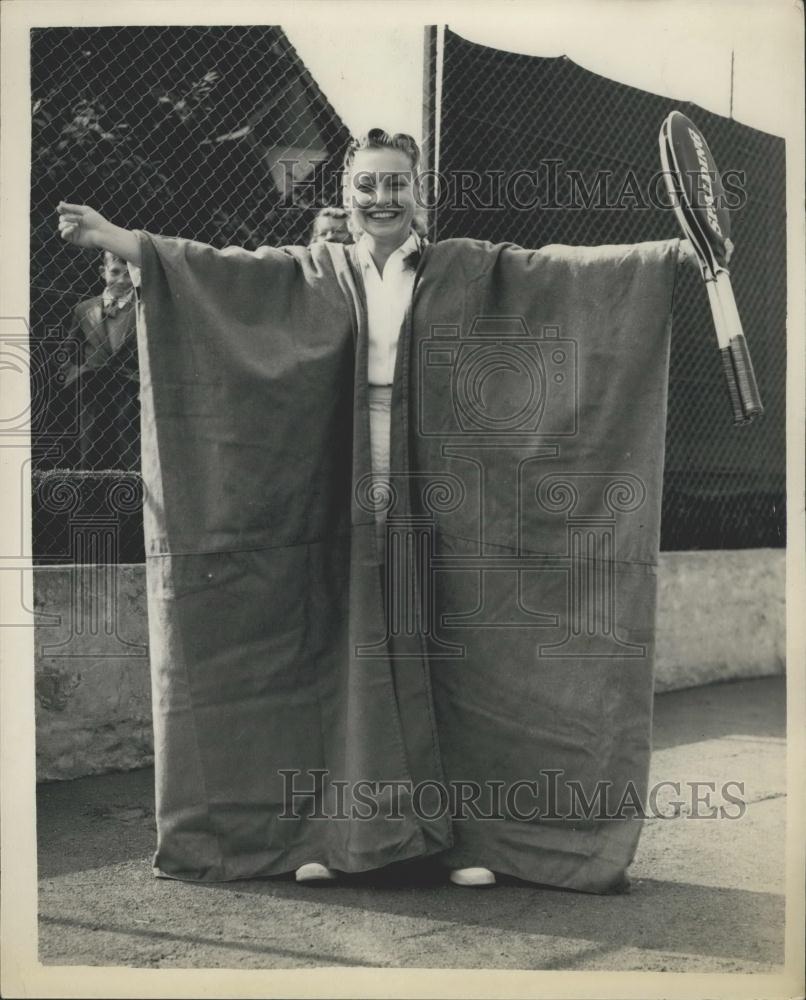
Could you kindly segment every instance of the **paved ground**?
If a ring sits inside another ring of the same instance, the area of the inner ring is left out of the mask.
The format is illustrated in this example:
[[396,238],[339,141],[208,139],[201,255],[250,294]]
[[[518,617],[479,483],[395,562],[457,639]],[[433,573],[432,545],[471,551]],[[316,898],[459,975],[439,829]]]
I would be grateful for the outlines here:
[[736,821],[691,819],[689,803],[676,818],[648,820],[632,871],[633,892],[622,897],[598,897],[541,889],[511,880],[491,890],[474,891],[444,885],[443,875],[425,867],[409,867],[317,890],[280,878],[202,887],[152,878],[150,864],[154,833],[151,770],[146,770],[41,786],[39,799],[40,873],[40,956],[43,963],[148,967],[300,968],[316,966],[624,970],[707,972],[769,972],[783,962],[785,785],[784,778],[785,692],[782,678],[717,685],[657,697],[653,780],[744,782],[745,815]]

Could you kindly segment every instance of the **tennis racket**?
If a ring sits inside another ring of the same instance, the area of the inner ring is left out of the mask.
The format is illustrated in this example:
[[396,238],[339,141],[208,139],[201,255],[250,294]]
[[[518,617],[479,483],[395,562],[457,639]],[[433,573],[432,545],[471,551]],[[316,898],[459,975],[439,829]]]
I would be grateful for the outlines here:
[[725,204],[724,189],[712,155],[699,129],[682,113],[673,110],[663,122],[659,137],[660,155],[665,181],[673,209],[684,235],[693,247],[708,294],[735,424],[745,424],[764,412],[730,280],[727,257],[730,240],[730,214]]

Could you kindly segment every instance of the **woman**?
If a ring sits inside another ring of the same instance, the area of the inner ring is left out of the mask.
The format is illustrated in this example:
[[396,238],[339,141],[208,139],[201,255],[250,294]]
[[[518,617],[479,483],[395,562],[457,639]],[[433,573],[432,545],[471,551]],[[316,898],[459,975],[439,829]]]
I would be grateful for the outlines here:
[[[358,245],[227,251],[120,229],[87,207],[60,203],[60,234],[77,246],[106,249],[143,268],[140,356],[143,400],[143,464],[158,814],[157,874],[215,881],[293,871],[305,882],[434,854],[458,885],[492,885],[496,870],[535,882],[597,892],[622,891],[641,825],[624,812],[625,793],[646,785],[652,689],[651,663],[670,308],[679,241],[624,247],[523,249],[460,239],[428,246],[416,233],[418,149],[412,137],[375,130],[347,150],[344,191]],[[582,810],[606,785],[616,791],[606,817]]]

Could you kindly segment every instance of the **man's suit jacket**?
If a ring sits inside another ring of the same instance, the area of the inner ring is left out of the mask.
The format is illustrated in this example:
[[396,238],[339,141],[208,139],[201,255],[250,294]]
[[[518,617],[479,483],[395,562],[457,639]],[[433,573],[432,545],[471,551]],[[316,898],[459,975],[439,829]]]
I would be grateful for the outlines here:
[[82,375],[104,369],[118,377],[123,377],[135,381],[139,380],[136,339],[136,314],[133,300],[114,317],[104,317],[102,296],[99,295],[79,303],[73,311],[70,338],[79,344],[79,363],[70,362],[64,369],[65,378],[64,384],[69,385]]

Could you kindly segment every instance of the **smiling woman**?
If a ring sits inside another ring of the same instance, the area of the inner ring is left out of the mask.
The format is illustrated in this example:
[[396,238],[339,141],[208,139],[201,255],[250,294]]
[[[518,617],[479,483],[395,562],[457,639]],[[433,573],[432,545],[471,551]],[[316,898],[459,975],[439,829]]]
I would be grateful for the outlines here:
[[[418,146],[410,136],[374,129],[347,149],[344,196],[358,241],[245,251],[119,229],[87,206],[59,205],[61,235],[76,246],[106,248],[143,267],[138,321],[150,650],[153,678],[158,846],[153,865],[158,876],[213,881],[290,873],[309,883],[435,854],[456,885],[493,885],[496,871],[547,885],[597,892],[622,891],[641,827],[635,815],[579,820],[559,794],[521,809],[547,774],[562,775],[557,788],[578,787],[590,802],[606,784],[617,803],[646,784],[651,714],[654,606],[671,303],[679,241],[616,247],[549,247],[535,251],[459,238],[429,246],[417,231]],[[447,808],[459,789],[458,816]]]
[[420,213],[417,198],[417,186],[420,151],[415,141],[410,135],[399,133],[392,135],[380,128],[369,130],[366,136],[351,142],[344,161],[345,205],[351,215],[351,221],[354,231],[366,239],[372,258],[381,274],[390,255],[410,237],[412,230],[417,231]]

